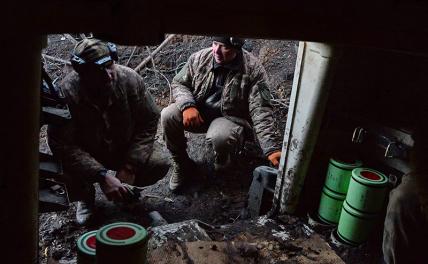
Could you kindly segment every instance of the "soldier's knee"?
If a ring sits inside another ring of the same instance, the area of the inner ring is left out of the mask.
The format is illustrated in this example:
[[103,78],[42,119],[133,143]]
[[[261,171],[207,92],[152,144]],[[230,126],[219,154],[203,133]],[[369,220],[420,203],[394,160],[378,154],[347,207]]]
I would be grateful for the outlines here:
[[220,129],[215,131],[215,133],[209,133],[206,138],[208,142],[212,144],[213,149],[217,152],[219,152],[230,151],[232,146],[236,145],[237,144],[237,140],[233,137],[233,134],[231,130],[224,129],[222,130]]
[[177,107],[175,104],[172,104],[162,109],[161,114],[161,123],[164,128],[169,126],[168,125],[172,122],[181,122],[182,118],[182,116],[181,112]]
[[231,135],[230,131],[219,131],[219,132],[215,134],[208,138],[206,139],[209,140],[213,145],[214,149],[220,149],[225,147],[234,143],[232,137],[231,139]]
[[207,141],[211,143],[213,148],[216,152],[223,151],[231,151],[236,148],[239,144],[243,129],[241,126],[237,125],[227,119],[219,118],[214,120],[211,124],[206,137]]

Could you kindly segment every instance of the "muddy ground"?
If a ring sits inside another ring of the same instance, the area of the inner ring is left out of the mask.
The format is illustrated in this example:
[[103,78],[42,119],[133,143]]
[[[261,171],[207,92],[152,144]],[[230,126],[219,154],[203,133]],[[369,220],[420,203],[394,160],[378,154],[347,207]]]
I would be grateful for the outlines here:
[[[170,223],[196,218],[210,224],[217,225],[233,223],[241,218],[242,209],[246,207],[247,192],[252,179],[251,173],[256,165],[266,164],[257,151],[249,151],[250,155],[246,158],[245,165],[240,172],[226,177],[205,180],[185,193],[178,195],[171,193],[167,187],[169,175],[144,191],[139,203],[129,206],[119,206],[107,201],[98,188],[96,201],[97,209],[97,218],[93,225],[88,227],[80,227],[74,221],[75,207],[75,202],[65,211],[39,214],[39,245],[40,263],[46,263],[49,258],[65,262],[74,260],[76,255],[75,241],[84,232],[95,229],[107,223],[124,220],[139,223],[147,227],[150,223],[147,213],[153,210],[157,211]],[[298,43],[293,41],[260,40],[252,39],[247,41],[244,47],[258,57],[265,67],[269,75],[275,111],[275,125],[279,134],[283,135],[290,94]],[[175,37],[148,65],[139,72],[161,108],[167,106],[170,100],[170,90],[168,84],[185,63],[190,54],[211,45],[210,39],[206,37],[181,35]],[[50,35],[48,39],[48,45],[43,54],[66,60],[70,59],[70,53],[73,47],[72,42],[63,35]],[[156,47],[135,47],[119,46],[119,63],[134,68]],[[198,172],[203,176],[206,165],[204,158],[204,135],[188,134],[189,140],[188,154],[203,168]],[[71,69],[62,63],[44,58],[45,68],[57,85]],[[45,129],[41,129],[41,152],[49,152],[46,142]],[[164,146],[160,127],[157,136],[157,141]],[[254,146],[248,145],[249,149],[254,150]]]

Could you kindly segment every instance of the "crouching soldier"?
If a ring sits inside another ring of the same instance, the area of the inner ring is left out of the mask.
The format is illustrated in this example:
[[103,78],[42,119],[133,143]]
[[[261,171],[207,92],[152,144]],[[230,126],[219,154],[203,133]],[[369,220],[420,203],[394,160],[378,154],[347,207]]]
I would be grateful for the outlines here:
[[145,87],[142,78],[132,69],[116,64],[117,56],[116,48],[113,43],[108,43],[95,39],[85,39],[76,44],[72,55],[71,62],[74,70],[66,76],[61,85],[71,112],[72,121],[61,127],[50,126],[48,130],[48,138],[49,144],[54,154],[61,159],[64,169],[64,173],[71,180],[68,184],[71,194],[76,196],[76,200],[80,200],[77,207],[76,217],[78,224],[85,224],[93,214],[94,200],[94,188],[93,183],[98,182],[104,194],[109,200],[122,201],[130,193],[123,183],[139,185],[147,185],[152,184],[165,175],[168,169],[168,161],[154,154],[154,142],[159,116],[159,111],[150,94]]
[[391,191],[384,225],[383,246],[384,261],[388,264],[409,263],[425,263],[426,259],[425,249],[427,248],[425,240],[428,236],[428,157],[427,153],[428,149],[428,124],[426,118],[427,111],[425,110],[424,118],[418,124],[418,126],[413,136],[414,142],[414,146],[410,156],[410,160],[412,167],[412,171],[403,176],[401,184],[396,188]]
[[261,147],[266,157],[277,167],[281,154],[281,142],[276,137],[273,125],[272,108],[270,101],[270,91],[268,87],[265,69],[255,57],[243,49],[244,40],[233,37],[214,37],[211,47],[192,54],[183,68],[174,78],[172,82],[172,91],[175,102],[162,111],[161,118],[166,144],[173,157],[173,169],[169,184],[169,188],[173,191],[178,191],[183,185],[184,180],[189,176],[191,161],[186,151],[186,141],[184,130],[199,133],[206,133],[206,139],[212,146],[215,156],[214,171],[224,170],[231,167],[235,161],[236,154],[242,147],[244,140],[255,132]]

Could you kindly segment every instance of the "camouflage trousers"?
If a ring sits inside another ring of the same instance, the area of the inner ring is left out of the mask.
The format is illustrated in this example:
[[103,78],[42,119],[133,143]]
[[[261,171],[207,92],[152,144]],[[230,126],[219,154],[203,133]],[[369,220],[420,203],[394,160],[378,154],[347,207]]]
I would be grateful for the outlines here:
[[426,248],[426,243],[425,241],[428,236],[428,215],[427,205],[428,190],[428,186],[420,187],[421,183],[417,181],[414,175],[409,174],[404,176],[402,182],[398,187],[391,191],[387,212],[384,224],[383,245],[384,262],[388,264],[393,263],[424,263],[426,258],[425,252]]
[[195,133],[206,133],[206,138],[207,142],[213,149],[217,165],[227,167],[231,165],[233,158],[243,145],[244,139],[244,128],[224,117],[215,118],[212,122],[205,123],[200,127],[196,129],[185,129],[183,123],[183,118],[182,113],[175,104],[172,104],[162,110],[161,115],[161,122],[164,132],[164,137],[168,150],[174,155],[184,155],[187,147],[187,143],[184,130]]

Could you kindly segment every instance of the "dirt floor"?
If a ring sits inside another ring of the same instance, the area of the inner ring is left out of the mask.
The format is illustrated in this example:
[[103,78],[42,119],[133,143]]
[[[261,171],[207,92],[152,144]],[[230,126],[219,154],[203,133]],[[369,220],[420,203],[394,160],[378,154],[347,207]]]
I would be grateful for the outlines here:
[[[239,221],[219,227],[212,227],[193,221],[187,221],[176,224],[156,227],[152,229],[154,234],[149,243],[148,258],[149,263],[172,263],[225,264],[234,263],[239,264],[256,263],[260,264],[277,263],[298,263],[303,264],[316,263],[337,264],[345,262],[338,256],[319,234],[314,233],[305,223],[296,217],[288,216],[275,221],[263,216],[253,219]],[[157,237],[164,237],[164,239],[157,239]]]
[[[191,219],[199,219],[209,224],[216,225],[231,224],[241,218],[242,209],[246,206],[247,194],[252,178],[252,171],[254,167],[264,163],[252,144],[247,146],[250,154],[246,159],[245,166],[237,173],[221,178],[208,178],[182,194],[176,195],[170,192],[167,187],[169,175],[144,191],[139,203],[129,206],[116,205],[106,200],[101,191],[97,187],[97,219],[91,227],[81,227],[76,224],[74,219],[75,209],[75,202],[66,211],[43,213],[39,215],[39,245],[40,263],[45,263],[49,260],[60,260],[64,263],[75,260],[76,254],[75,240],[86,231],[95,229],[107,223],[118,221],[132,221],[147,227],[150,223],[147,213],[154,210],[158,211],[169,223],[173,223]],[[259,40],[251,39],[246,42],[244,48],[250,51],[260,59],[269,74],[275,114],[275,125],[279,134],[282,138],[288,107],[298,43],[293,41]],[[168,84],[185,63],[190,54],[211,45],[210,37],[180,35],[176,37],[154,57],[152,62],[139,72],[144,79],[146,85],[155,97],[157,104],[162,108],[168,105],[170,100],[170,89]],[[118,46],[119,63],[134,68],[157,47],[138,47]],[[42,53],[60,59],[68,60],[73,46],[72,42],[63,35],[49,35],[48,46]],[[188,153],[199,164],[201,179],[206,173],[206,160],[204,160],[204,135],[188,134],[189,142]],[[57,85],[71,69],[63,63],[44,57],[45,69]],[[40,152],[49,152],[46,142],[46,135],[45,128],[41,130]],[[157,135],[157,141],[164,146],[161,128]],[[164,147],[165,155],[169,154]]]

